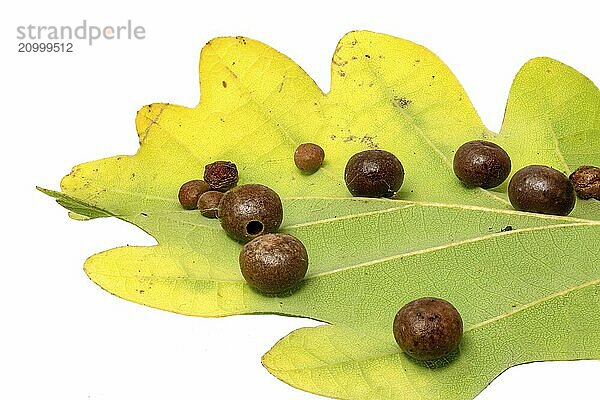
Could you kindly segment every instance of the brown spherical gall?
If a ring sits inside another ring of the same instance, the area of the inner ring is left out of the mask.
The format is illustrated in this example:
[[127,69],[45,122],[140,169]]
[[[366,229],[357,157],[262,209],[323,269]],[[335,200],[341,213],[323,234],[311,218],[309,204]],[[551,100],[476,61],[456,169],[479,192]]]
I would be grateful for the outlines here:
[[509,199],[515,210],[539,213],[567,216],[574,207],[576,199],[575,192],[570,180],[562,173],[550,167],[538,165],[530,165],[516,172],[511,179],[508,188]]
[[454,306],[445,300],[434,298],[421,298],[410,302],[400,309],[394,320],[393,331],[396,341],[402,350],[411,357],[417,360],[424,361],[436,360],[452,354],[457,350],[463,334],[463,325],[461,316]]
[[294,162],[298,169],[305,173],[311,174],[317,171],[321,166],[324,160],[324,150],[319,146],[315,144],[311,143],[305,143],[298,146],[295,151],[294,156]]
[[404,179],[404,170],[402,165],[396,156],[389,152],[382,150],[366,150],[353,155],[349,160],[346,166],[344,176],[346,185],[348,189],[353,196],[366,197],[392,197],[400,188]]
[[200,196],[197,203],[197,207],[200,211],[202,215],[208,218],[218,218],[218,208],[222,198],[224,194],[222,192],[214,191],[207,191]]
[[305,276],[308,268],[308,257],[306,249],[302,242],[289,234],[266,234],[256,238],[246,244],[240,254],[239,261],[242,275],[249,284],[259,291],[268,294],[282,294],[288,292],[297,286]]
[[511,160],[507,153],[499,146],[491,142],[480,140],[474,140],[466,143],[460,146],[455,154],[453,162],[453,168],[456,175],[462,182],[468,186],[488,189],[498,186],[504,182],[510,173],[511,167]]
[[578,197],[582,199],[588,199],[593,198],[600,201],[600,168],[592,166],[581,166],[570,175],[570,180]]
[[238,181],[238,173],[236,165],[234,163],[226,161],[217,161],[205,166],[204,175],[204,179],[210,186],[214,190],[224,192],[234,187]]
[[280,197],[271,189],[265,186],[257,184],[248,184],[236,187],[225,193],[220,203],[218,213],[221,225],[228,235],[234,239],[243,242],[247,242],[262,234],[271,233],[277,230],[281,224],[283,217],[283,207]]
[[197,203],[200,196],[206,191],[210,190],[210,186],[206,182],[202,180],[192,180],[183,184],[179,190],[178,197],[179,201],[183,208],[189,210],[196,209]]

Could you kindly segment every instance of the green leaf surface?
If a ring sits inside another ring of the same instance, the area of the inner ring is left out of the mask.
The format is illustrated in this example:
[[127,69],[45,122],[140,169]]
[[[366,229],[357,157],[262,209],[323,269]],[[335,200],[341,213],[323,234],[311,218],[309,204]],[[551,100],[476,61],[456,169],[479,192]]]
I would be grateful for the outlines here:
[[[123,298],[160,309],[197,316],[221,316],[246,313],[276,313],[309,317],[331,324],[292,332],[263,357],[263,363],[273,375],[302,390],[337,398],[471,399],[505,368],[532,361],[600,358],[600,204],[596,200],[580,201],[568,218],[516,212],[507,200],[505,184],[493,190],[467,189],[452,173],[453,151],[466,141],[481,138],[499,143],[510,153],[514,171],[528,164],[547,164],[568,173],[582,164],[600,165],[600,92],[592,82],[565,64],[546,58],[531,59],[518,73],[511,89],[501,133],[490,132],[482,123],[459,83],[446,65],[422,45],[385,35],[361,31],[348,33],[337,45],[332,62],[331,91],[325,95],[293,61],[262,43],[241,37],[212,39],[203,49],[200,60],[201,102],[193,108],[158,103],[146,106],[137,113],[136,126],[141,145],[137,154],[104,159],[76,166],[61,182],[61,193],[40,188],[79,219],[113,216],[137,225],[157,239],[158,246],[115,248],[88,258],[85,271],[99,286]],[[240,171],[240,183],[263,183],[275,189],[283,199],[285,213],[282,231],[295,235],[305,243],[310,258],[308,276],[298,291],[286,297],[265,297],[248,288],[239,271],[238,258],[241,245],[228,238],[215,220],[204,219],[198,212],[182,210],[176,199],[181,183],[202,176],[203,165],[219,159],[234,161]],[[436,369],[413,363],[399,351],[390,330],[394,315],[404,303],[421,296],[438,296],[453,302],[465,321],[465,335],[457,359]],[[350,155],[368,148],[381,148],[395,153],[405,165],[406,180],[396,199],[351,199],[343,181],[343,170]],[[322,169],[310,176],[300,174],[293,164],[293,150],[302,142],[318,142],[326,151],[326,161]]]

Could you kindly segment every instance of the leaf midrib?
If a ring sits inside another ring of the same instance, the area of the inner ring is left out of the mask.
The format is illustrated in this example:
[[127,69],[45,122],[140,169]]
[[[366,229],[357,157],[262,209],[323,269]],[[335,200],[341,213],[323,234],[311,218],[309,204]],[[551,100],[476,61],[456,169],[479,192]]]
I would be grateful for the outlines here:
[[[291,196],[289,197],[281,197],[283,201],[321,200],[326,201],[360,201],[366,203],[384,202],[390,204],[389,208],[377,211],[382,213],[395,211],[401,208],[405,208],[412,205],[416,206],[446,208],[487,212],[510,215],[525,216],[532,218],[544,219],[591,225],[600,225],[600,220],[545,214],[531,213],[510,209],[486,207],[467,204],[446,203],[405,200],[399,199],[375,198],[349,197],[323,196]],[[70,195],[48,189],[37,187],[41,192],[54,198],[63,197],[79,203],[87,207],[110,214],[120,219],[135,215],[142,209],[133,211],[129,214],[121,214],[117,215],[106,209],[102,208]],[[123,194],[129,194],[150,197],[141,193],[115,189],[105,189],[105,191]],[[177,204],[174,199],[157,196],[152,196],[153,199],[160,200],[172,204]],[[338,218],[343,218],[362,215],[363,213],[351,215],[345,215]],[[312,222],[316,224],[322,221],[328,221],[331,219],[325,219]],[[374,210],[367,210],[364,214],[374,213]],[[177,211],[167,210],[164,213],[176,212]],[[147,214],[158,214],[151,211]],[[311,222],[299,224],[303,226]],[[287,228],[295,225],[282,227]]]
[[[535,213],[520,211],[512,209],[496,208],[472,205],[468,204],[444,203],[407,200],[382,198],[352,197],[320,196],[292,196],[281,198],[285,200],[331,200],[335,201],[354,200],[358,200],[366,202],[378,202],[401,203],[407,205],[413,205],[427,207],[449,208],[467,210],[490,212],[502,214],[524,216],[535,218],[578,223],[600,224],[600,220],[573,217],[548,214]],[[398,206],[393,206],[390,210],[398,208]]]

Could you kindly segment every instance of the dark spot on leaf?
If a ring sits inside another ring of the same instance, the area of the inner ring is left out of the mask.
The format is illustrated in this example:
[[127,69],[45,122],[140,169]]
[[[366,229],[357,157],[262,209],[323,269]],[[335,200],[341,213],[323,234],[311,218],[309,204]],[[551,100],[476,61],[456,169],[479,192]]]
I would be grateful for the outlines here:
[[351,41],[351,45],[354,46],[357,44],[357,40],[355,39]]
[[222,82],[223,87],[226,88],[227,88],[227,83],[224,79]]
[[364,136],[349,135],[344,137],[343,136],[342,140],[344,143],[353,142],[357,142],[365,145],[369,148],[372,149],[376,149],[379,147],[377,143],[375,141],[376,136],[362,135]]
[[412,102],[413,101],[404,97],[394,97],[392,101],[392,104],[396,107],[403,109],[407,108]]
[[279,84],[278,88],[278,92],[282,92],[283,87],[284,83],[284,81],[283,81]]
[[349,62],[346,60],[342,60],[344,59],[339,60],[334,58],[332,61],[335,65],[337,65],[341,67],[347,64]]
[[369,54],[365,54],[365,57],[370,59],[371,58]]
[[139,214],[145,217],[149,216],[148,215],[147,213],[143,212],[142,212]]
[[225,122],[224,117],[223,119],[221,116],[220,121],[224,123]]
[[415,59],[415,63],[419,63],[420,61],[420,59]]
[[338,70],[338,75],[341,77],[345,77],[345,71],[341,70]]
[[512,229],[514,228],[510,225],[505,226],[507,227],[501,229],[501,232],[506,232],[514,230]]

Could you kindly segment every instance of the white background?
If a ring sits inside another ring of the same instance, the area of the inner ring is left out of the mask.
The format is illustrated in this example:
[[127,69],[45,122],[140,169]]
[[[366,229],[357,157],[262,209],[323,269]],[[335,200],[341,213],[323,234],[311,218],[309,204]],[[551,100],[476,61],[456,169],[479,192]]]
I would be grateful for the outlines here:
[[[560,59],[600,84],[599,9],[593,1],[497,2],[493,5],[459,2],[395,1],[388,4],[372,0],[361,2],[280,2],[270,6],[253,1],[225,1],[193,6],[175,2],[102,1],[98,2],[32,1],[11,2],[13,9],[1,12],[1,118],[2,228],[3,232],[0,283],[0,399],[231,399],[239,397],[269,399],[317,399],[276,380],[260,365],[260,357],[280,338],[295,328],[317,324],[309,320],[272,316],[246,316],[217,319],[192,318],[155,310],[118,299],[97,287],[84,274],[81,266],[87,255],[125,244],[151,244],[155,241],[134,227],[110,218],[81,223],[68,219],[64,210],[33,189],[35,185],[58,189],[59,179],[77,163],[121,153],[130,155],[138,149],[133,119],[138,108],[151,102],[171,102],[193,107],[199,100],[197,63],[202,44],[218,35],[243,35],[262,40],[296,60],[326,92],[329,86],[329,63],[338,38],[351,29],[369,29],[413,40],[432,49],[453,69],[489,128],[498,130],[512,77],[527,59],[543,55]],[[493,382],[477,399],[598,399],[599,361],[532,364],[511,369]],[[78,25],[85,17],[91,25],[119,25],[129,20],[146,28],[147,38],[141,41],[99,41],[92,46],[77,42],[74,54],[17,54],[16,26],[21,25]]]

